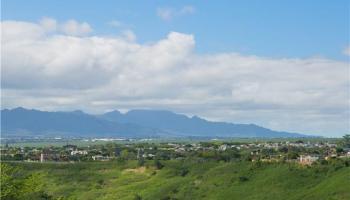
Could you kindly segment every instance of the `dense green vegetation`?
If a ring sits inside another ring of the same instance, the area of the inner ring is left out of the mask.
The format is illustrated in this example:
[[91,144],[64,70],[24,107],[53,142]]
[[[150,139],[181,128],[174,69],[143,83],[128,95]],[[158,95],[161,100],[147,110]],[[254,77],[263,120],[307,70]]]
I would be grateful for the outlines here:
[[147,160],[142,162],[130,161],[92,162],[70,163],[36,163],[10,162],[1,164],[2,199],[131,199],[256,199],[313,199],[317,200],[328,199],[350,199],[350,173],[349,160],[340,160],[336,159],[317,163],[311,166],[302,166],[290,163],[275,163],[247,162],[241,161],[237,162],[209,161],[197,160],[192,158],[187,160],[171,160],[167,161]]
[[[194,143],[117,143],[97,144],[86,147],[78,147],[73,145],[42,147],[26,147],[22,148],[5,146],[1,151],[1,200],[44,199],[64,200],[71,199],[128,199],[132,200],[149,199],[249,199],[288,199],[293,200],[304,199],[327,200],[350,199],[350,136],[346,135],[335,144],[321,141],[311,143],[299,140],[292,142],[264,142],[244,143],[215,141]],[[308,155],[314,160],[308,162],[301,161],[299,157]],[[104,160],[93,159],[95,155],[108,158]],[[71,154],[80,151],[86,154]]]

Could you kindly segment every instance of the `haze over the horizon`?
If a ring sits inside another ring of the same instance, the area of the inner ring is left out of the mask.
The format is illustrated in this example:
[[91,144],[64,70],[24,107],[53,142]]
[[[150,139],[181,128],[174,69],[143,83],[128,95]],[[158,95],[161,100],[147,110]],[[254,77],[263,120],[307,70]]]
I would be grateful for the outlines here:
[[171,2],[152,1],[148,3],[107,1],[95,4],[89,1],[34,1],[3,0],[2,5],[1,36],[1,103],[2,109],[22,106],[26,108],[53,111],[63,111],[82,110],[88,113],[101,113],[113,110],[149,109],[167,110],[192,116],[197,115],[209,120],[222,121],[237,123],[252,123],[276,130],[313,134],[334,137],[342,136],[350,131],[349,112],[349,55],[349,1],[327,2],[281,3],[274,1],[255,2],[248,4],[243,1],[234,1],[212,2],[200,5],[194,2],[181,1]]

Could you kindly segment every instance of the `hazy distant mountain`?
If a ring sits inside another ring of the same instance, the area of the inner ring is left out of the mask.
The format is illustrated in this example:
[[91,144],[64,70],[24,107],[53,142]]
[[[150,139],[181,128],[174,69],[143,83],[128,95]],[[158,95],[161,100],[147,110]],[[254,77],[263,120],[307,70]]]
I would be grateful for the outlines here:
[[304,135],[293,133],[275,131],[252,124],[237,124],[222,122],[211,122],[200,118],[196,116],[190,118],[185,115],[178,114],[168,111],[146,110],[132,110],[124,114],[123,114],[118,111],[114,111],[106,113],[99,117],[112,121],[122,123],[131,123],[163,130],[174,135],[189,136],[223,137],[294,137],[303,137]]
[[154,129],[142,127],[134,124],[123,124],[102,119],[95,116],[84,113],[82,111],[64,112],[47,112],[35,110],[30,110],[22,108],[18,108],[10,110],[6,109],[1,111],[1,130],[3,137],[9,135],[17,134],[21,135],[38,136],[60,135],[65,136],[107,136],[124,137],[137,136],[141,137],[156,136],[161,132]]
[[285,132],[279,132],[268,129],[252,124],[237,124],[221,122],[211,122],[195,116],[190,118],[184,115],[178,114],[168,111],[144,110],[132,110],[124,114],[117,111],[109,112],[98,116],[87,114],[81,111],[65,112],[50,112],[20,108],[10,110],[6,109],[1,111],[1,131],[3,136],[25,135],[34,136],[48,136],[53,135],[90,137],[113,137],[125,137],[132,138],[136,137],[183,136],[224,137],[269,137],[273,138],[278,137],[305,137],[305,135]]

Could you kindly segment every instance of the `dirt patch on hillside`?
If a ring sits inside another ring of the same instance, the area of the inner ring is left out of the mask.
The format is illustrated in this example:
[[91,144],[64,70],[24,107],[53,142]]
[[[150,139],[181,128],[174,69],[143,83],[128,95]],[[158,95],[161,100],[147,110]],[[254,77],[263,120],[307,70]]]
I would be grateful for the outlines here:
[[146,169],[146,167],[138,167],[140,168],[130,169],[126,169],[122,172],[128,173],[126,172],[140,173],[140,174],[145,173]]

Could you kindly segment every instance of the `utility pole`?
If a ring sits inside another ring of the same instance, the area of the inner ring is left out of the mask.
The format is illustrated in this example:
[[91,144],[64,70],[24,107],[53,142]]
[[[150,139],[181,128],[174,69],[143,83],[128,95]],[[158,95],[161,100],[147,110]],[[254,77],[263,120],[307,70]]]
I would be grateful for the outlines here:
[[137,153],[137,159],[141,158],[140,157],[140,148],[136,149],[138,150]]

